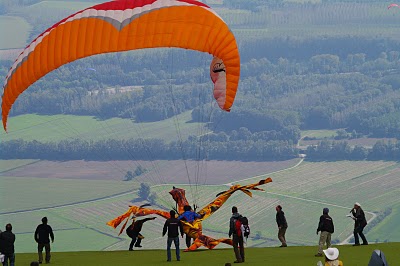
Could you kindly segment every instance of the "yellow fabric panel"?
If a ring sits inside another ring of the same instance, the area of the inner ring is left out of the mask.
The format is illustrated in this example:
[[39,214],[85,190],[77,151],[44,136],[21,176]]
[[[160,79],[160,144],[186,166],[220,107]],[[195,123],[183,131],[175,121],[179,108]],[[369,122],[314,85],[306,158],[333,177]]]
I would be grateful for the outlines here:
[[176,47],[207,52],[223,60],[226,67],[226,98],[224,109],[229,110],[233,103],[238,84],[240,72],[240,59],[235,39],[228,27],[223,21],[210,12],[203,8],[195,6],[180,6],[154,10],[135,19],[120,31],[104,20],[96,18],[82,18],[58,26],[49,33],[14,73],[9,80],[5,88],[2,107],[3,125],[6,129],[6,123],[10,108],[18,96],[34,82],[48,73],[66,63],[85,57],[102,53],[157,47]]

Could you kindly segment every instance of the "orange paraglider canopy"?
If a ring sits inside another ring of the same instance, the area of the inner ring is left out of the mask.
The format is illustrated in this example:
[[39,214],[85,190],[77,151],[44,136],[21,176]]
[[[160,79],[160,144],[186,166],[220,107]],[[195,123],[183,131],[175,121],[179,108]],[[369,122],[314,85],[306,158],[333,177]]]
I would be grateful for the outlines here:
[[26,90],[29,86],[48,73],[67,63],[97,54],[158,47],[175,47],[207,52],[215,57],[209,69],[214,83],[214,96],[222,110],[229,111],[234,101],[240,76],[240,60],[237,44],[234,36],[225,22],[220,18],[216,12],[203,3],[191,0],[118,0],[96,5],[80,11],[62,20],[41,34],[24,49],[8,72],[3,86],[4,90],[2,98],[2,122],[5,130],[10,109],[20,94]]

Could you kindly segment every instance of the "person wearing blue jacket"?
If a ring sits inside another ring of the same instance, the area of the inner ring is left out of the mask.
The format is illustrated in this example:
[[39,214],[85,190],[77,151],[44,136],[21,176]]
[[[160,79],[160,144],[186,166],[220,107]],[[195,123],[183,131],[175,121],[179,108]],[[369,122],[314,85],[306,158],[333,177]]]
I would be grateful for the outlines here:
[[[193,223],[195,219],[197,219],[201,218],[201,215],[197,213],[192,210],[191,206],[187,205],[185,206],[184,207],[184,212],[176,219],[181,220],[183,220],[189,223]],[[186,237],[186,245],[188,249],[191,245],[191,239],[187,234]]]

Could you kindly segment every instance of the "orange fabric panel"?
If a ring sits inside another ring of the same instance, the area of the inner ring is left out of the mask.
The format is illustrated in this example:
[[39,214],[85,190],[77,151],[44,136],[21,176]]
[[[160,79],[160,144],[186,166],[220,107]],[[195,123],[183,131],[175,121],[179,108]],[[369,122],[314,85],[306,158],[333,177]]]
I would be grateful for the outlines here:
[[2,110],[3,125],[5,129],[8,115],[11,107],[17,97],[33,83],[51,71],[69,62],[85,57],[102,53],[157,47],[175,47],[207,52],[223,60],[226,68],[226,97],[225,104],[220,107],[228,111],[233,103],[236,93],[240,72],[240,60],[236,42],[232,33],[226,24],[214,14],[203,8],[196,6],[177,6],[154,10],[135,19],[120,31],[107,21],[94,17],[77,19],[57,26],[42,40],[25,60],[15,71],[6,84],[3,97]]

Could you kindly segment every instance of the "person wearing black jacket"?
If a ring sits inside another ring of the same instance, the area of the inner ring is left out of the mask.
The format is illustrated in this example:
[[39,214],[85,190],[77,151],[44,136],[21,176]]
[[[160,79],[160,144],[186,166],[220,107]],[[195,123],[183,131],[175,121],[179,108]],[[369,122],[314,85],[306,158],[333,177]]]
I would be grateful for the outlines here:
[[12,225],[7,223],[6,227],[6,231],[0,233],[0,251],[4,256],[4,260],[3,265],[6,266],[11,265],[9,266],[14,266],[15,260],[15,252],[14,248],[15,236],[12,232]]
[[329,211],[329,209],[324,207],[323,211],[323,215],[320,216],[320,218],[317,230],[317,236],[319,232],[321,232],[319,242],[319,248],[318,253],[314,256],[318,257],[322,257],[323,255],[323,248],[326,242],[327,248],[331,248],[331,234],[334,233],[334,228],[333,219],[328,215]]
[[182,238],[184,234],[183,227],[183,226],[180,220],[177,219],[175,211],[171,210],[170,213],[170,218],[166,220],[163,229],[162,237],[163,235],[164,237],[168,230],[167,249],[167,261],[171,261],[171,247],[173,241],[175,246],[176,252],[176,257],[177,261],[180,261],[179,234],[178,229],[179,227],[180,234]]
[[132,223],[126,230],[127,235],[131,238],[132,238],[129,248],[129,251],[133,251],[133,246],[138,247],[143,247],[140,245],[143,238],[144,238],[140,233],[140,232],[142,229],[143,223],[145,223],[147,221],[156,219],[156,217],[148,218],[136,221],[136,217],[133,217],[132,220],[133,220]]
[[285,235],[288,225],[285,216],[284,212],[282,210],[281,204],[275,207],[277,212],[276,215],[276,220],[278,227],[278,238],[281,242],[281,246],[279,247],[287,247],[286,238],[285,240]]
[[362,209],[360,204],[356,202],[351,212],[353,216],[353,220],[355,221],[354,230],[353,232],[354,236],[355,244],[352,246],[358,246],[360,245],[359,240],[359,235],[363,241],[362,245],[368,245],[368,242],[363,232],[364,227],[367,225],[367,221],[365,217],[364,211]]
[[34,236],[35,241],[38,243],[38,249],[39,263],[43,263],[43,258],[42,251],[43,253],[43,248],[45,248],[45,254],[46,252],[45,259],[46,263],[50,263],[51,253],[50,254],[51,249],[50,244],[50,237],[53,244],[54,240],[54,236],[52,228],[48,225],[48,221],[47,217],[43,217],[42,220],[42,224],[38,225],[35,231]]

